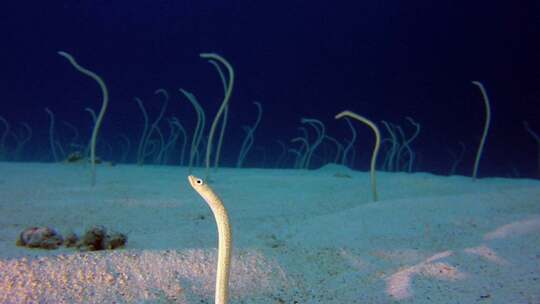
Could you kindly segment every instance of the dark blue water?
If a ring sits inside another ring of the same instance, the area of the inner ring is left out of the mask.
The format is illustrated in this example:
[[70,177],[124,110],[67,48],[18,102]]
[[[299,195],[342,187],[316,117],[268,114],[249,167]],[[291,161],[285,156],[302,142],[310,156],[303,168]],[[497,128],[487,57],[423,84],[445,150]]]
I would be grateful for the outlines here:
[[[76,143],[82,145],[88,142],[93,124],[84,107],[100,110],[101,98],[99,88],[94,81],[76,71],[57,51],[70,52],[81,65],[99,74],[107,84],[110,94],[110,105],[99,136],[98,155],[117,162],[123,160],[120,133],[131,139],[132,146],[126,160],[133,163],[143,127],[143,117],[134,100],[135,95],[142,99],[152,120],[160,111],[161,99],[153,93],[158,88],[165,88],[171,96],[164,118],[177,117],[191,137],[197,118],[192,106],[177,90],[182,87],[196,95],[206,112],[207,120],[206,133],[223,97],[222,85],[214,67],[198,56],[202,52],[218,52],[234,66],[236,77],[230,104],[230,114],[222,154],[222,166],[235,166],[244,134],[241,126],[254,124],[256,109],[252,101],[260,101],[264,110],[251,152],[246,155],[245,166],[274,167],[280,152],[279,139],[297,149],[289,140],[302,134],[297,127],[307,127],[310,142],[315,140],[315,130],[299,122],[302,117],[318,119],[325,123],[328,134],[345,144],[352,134],[344,120],[334,121],[334,114],[346,109],[362,114],[379,124],[383,120],[402,126],[407,137],[414,129],[404,118],[409,115],[422,125],[422,131],[411,147],[417,155],[413,170],[448,174],[452,164],[452,152],[458,154],[460,140],[467,148],[463,161],[455,173],[470,175],[483,125],[484,109],[481,92],[470,81],[477,80],[484,84],[492,103],[492,122],[479,171],[479,176],[537,176],[537,145],[521,124],[526,119],[533,130],[540,134],[540,29],[540,6],[537,1],[340,1],[288,1],[64,1],[17,4],[3,4],[0,22],[2,33],[2,93],[0,115],[9,121],[13,133],[7,134],[1,158],[10,161],[51,161],[46,106],[54,112],[56,120],[55,136],[67,155],[72,146],[73,132],[64,122],[74,125],[81,134]],[[355,143],[356,159],[347,164],[356,169],[367,169],[374,136],[366,126],[354,123],[359,135]],[[314,153],[313,168],[333,159],[334,145],[325,141]],[[33,128],[33,137],[22,149],[16,150],[17,140],[23,137],[23,121]],[[168,159],[168,164],[178,165],[180,142]],[[167,138],[170,129],[165,121],[159,127]],[[294,156],[290,155],[284,166],[293,167]],[[380,167],[385,154],[380,155]]]

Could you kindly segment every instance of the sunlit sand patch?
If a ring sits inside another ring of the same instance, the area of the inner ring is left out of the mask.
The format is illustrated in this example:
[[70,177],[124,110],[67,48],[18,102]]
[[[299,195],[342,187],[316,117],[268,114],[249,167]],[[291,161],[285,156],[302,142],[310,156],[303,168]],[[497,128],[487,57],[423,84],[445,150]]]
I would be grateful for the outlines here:
[[464,249],[464,252],[471,254],[480,256],[491,262],[496,263],[501,265],[505,265],[510,264],[505,259],[498,256],[497,253],[490,248],[485,245],[481,245],[481,246],[469,248]]
[[487,240],[499,239],[511,237],[520,235],[525,234],[536,231],[540,231],[540,215],[530,219],[513,222],[499,227],[493,231],[488,233],[484,235],[484,239]]
[[395,299],[400,300],[408,298],[412,296],[413,292],[411,288],[411,282],[415,274],[416,275],[421,275],[444,280],[456,280],[466,278],[465,274],[461,272],[456,268],[446,263],[440,262],[434,262],[438,260],[452,255],[452,251],[445,251],[436,254],[416,265],[402,269],[389,277],[386,281],[387,286],[385,292]]
[[[29,302],[42,302],[59,303],[63,302],[82,303],[102,303],[114,300],[120,302],[173,301],[177,303],[188,303],[187,298],[207,299],[212,297],[214,291],[216,250],[191,249],[179,251],[170,250],[154,251],[126,251],[107,253],[81,253],[37,258],[33,259],[24,258],[20,259],[0,260],[0,279],[0,303],[14,303],[13,299],[25,299]],[[272,292],[277,282],[284,282],[283,272],[277,264],[268,260],[264,255],[256,251],[240,251],[233,256],[233,269],[231,275],[231,299],[257,293]]]

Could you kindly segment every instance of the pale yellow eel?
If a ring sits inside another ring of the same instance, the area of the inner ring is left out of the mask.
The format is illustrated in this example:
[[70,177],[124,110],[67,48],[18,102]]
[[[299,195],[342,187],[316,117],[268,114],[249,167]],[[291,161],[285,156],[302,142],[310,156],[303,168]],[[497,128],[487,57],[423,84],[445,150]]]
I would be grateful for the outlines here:
[[378,197],[376,185],[376,175],[375,177],[377,155],[380,148],[381,141],[381,137],[380,132],[378,128],[375,123],[364,117],[353,112],[349,111],[342,111],[335,116],[335,119],[339,119],[343,117],[350,117],[359,121],[369,126],[373,131],[375,133],[376,139],[375,145],[373,150],[371,159],[370,172],[372,189],[373,201],[377,201]]
[[191,185],[198,194],[206,201],[214,215],[217,224],[218,232],[218,256],[216,278],[215,304],[226,304],[228,300],[228,286],[230,270],[232,235],[227,212],[221,200],[218,196],[203,180],[192,175],[188,175],[188,179]]

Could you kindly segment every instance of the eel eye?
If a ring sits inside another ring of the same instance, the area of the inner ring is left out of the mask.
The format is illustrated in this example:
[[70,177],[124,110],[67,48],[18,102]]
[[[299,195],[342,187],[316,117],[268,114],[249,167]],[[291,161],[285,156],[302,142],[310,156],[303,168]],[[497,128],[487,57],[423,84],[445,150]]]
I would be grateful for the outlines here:
[[196,181],[195,181],[197,185],[202,185],[203,184],[203,180],[201,179],[196,179]]

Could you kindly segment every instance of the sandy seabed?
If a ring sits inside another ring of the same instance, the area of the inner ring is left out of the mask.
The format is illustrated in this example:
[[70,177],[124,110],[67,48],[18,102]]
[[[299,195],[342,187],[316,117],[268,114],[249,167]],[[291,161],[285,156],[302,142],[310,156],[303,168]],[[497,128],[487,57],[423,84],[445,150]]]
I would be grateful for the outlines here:
[[[377,172],[380,201],[372,203],[369,174],[331,165],[317,170],[222,169],[212,174],[212,187],[222,197],[231,218],[234,245],[229,303],[540,303],[540,180],[485,178],[473,182],[469,177]],[[187,169],[178,167],[130,166],[98,167],[97,186],[90,188],[89,167],[80,165],[13,163],[0,163],[0,303],[213,303],[217,237],[216,225],[208,207],[187,182]],[[79,234],[92,225],[103,225],[109,229],[128,233],[127,248],[112,251],[82,252],[67,248],[52,250],[30,249],[14,246],[21,230],[31,226],[50,226],[65,234],[71,230]]]

